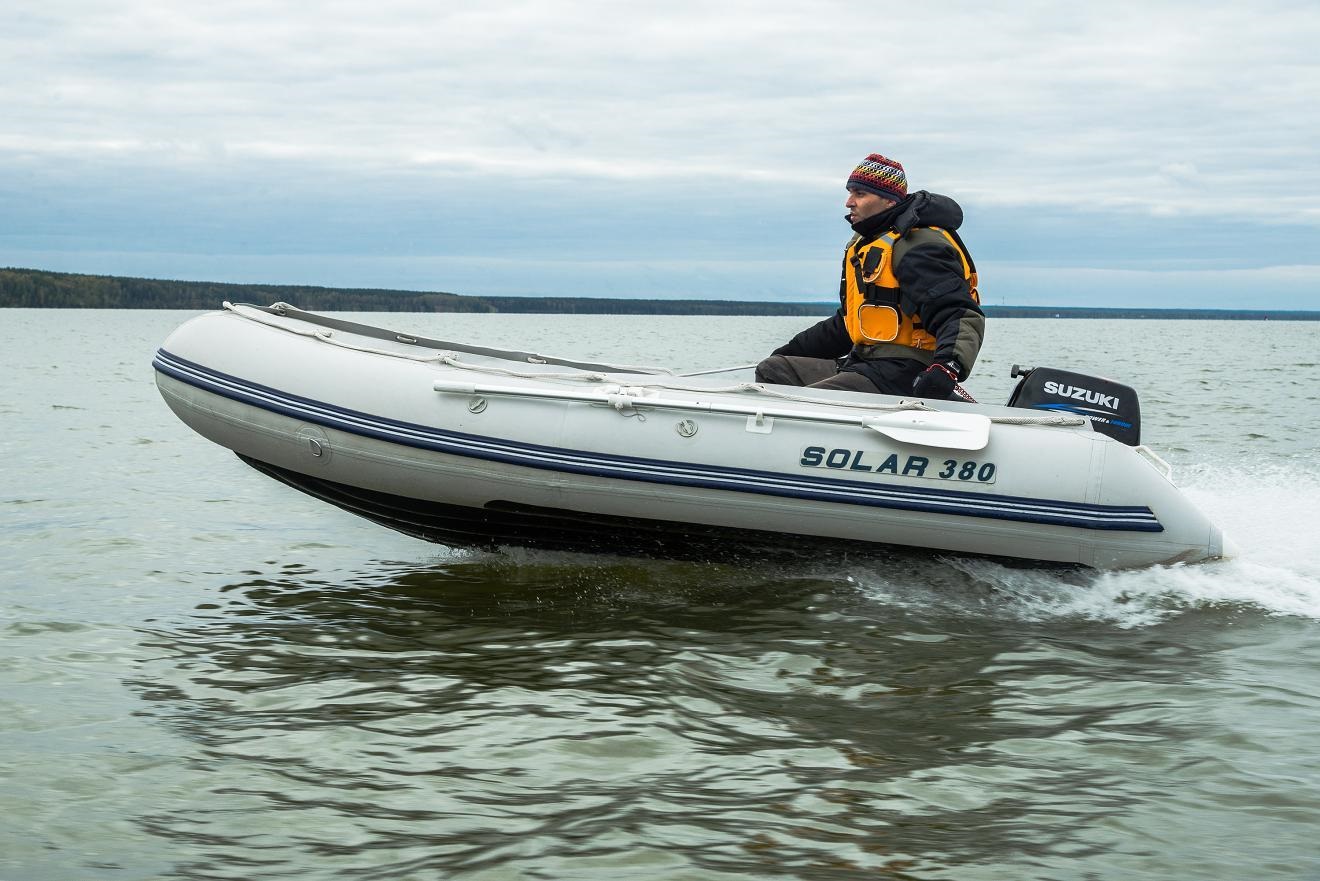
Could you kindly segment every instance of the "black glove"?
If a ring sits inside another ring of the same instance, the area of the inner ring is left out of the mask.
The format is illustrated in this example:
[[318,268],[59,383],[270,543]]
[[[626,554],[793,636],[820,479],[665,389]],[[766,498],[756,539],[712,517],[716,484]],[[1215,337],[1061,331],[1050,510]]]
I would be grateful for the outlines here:
[[958,380],[959,366],[956,362],[936,362],[916,377],[913,383],[912,390],[915,395],[922,398],[947,400],[953,396],[954,389]]

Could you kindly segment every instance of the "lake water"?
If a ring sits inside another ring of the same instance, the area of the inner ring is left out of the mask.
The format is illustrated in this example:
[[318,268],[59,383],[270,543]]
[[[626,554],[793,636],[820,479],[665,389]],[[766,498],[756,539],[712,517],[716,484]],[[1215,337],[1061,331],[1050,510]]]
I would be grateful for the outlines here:
[[[189,312],[0,310],[0,474],[0,880],[111,879],[863,879],[1320,879],[1320,422],[1320,323],[996,320],[970,390],[984,401],[1004,401],[1013,362],[1107,374],[1142,391],[1144,439],[1173,464],[1177,481],[1242,547],[1235,561],[1107,574],[1024,572],[973,559],[908,557],[796,565],[670,563],[531,552],[474,553],[414,542],[263,478],[177,421],[154,390],[153,350]],[[749,363],[808,322],[791,318],[386,315],[366,320],[422,333],[572,356],[699,367]]]

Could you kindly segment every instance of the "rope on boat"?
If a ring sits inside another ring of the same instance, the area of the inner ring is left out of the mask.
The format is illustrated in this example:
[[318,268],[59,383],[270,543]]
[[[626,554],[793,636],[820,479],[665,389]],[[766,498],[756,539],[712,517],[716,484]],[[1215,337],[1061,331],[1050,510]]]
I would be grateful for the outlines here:
[[[834,401],[824,402],[820,398],[783,391],[756,383],[738,383],[725,386],[698,386],[662,381],[617,385],[608,390],[612,394],[636,397],[638,404],[645,404],[644,391],[649,390],[678,391],[701,394],[752,394],[798,403],[819,404],[826,403],[830,406],[874,412],[926,411],[943,412],[919,399],[903,399],[895,404],[872,402]],[[525,372],[462,362],[457,356],[449,355],[442,362],[457,369],[528,379],[541,379],[560,378],[598,382],[616,382],[617,378],[607,374],[589,373],[558,374]],[[1053,414],[1046,416],[988,416],[991,422],[1001,424],[1051,426],[1079,426],[1087,423],[1086,418]]]
[[[223,301],[223,308],[239,317],[285,332],[314,339],[354,351],[424,363],[439,363],[450,364],[450,360],[457,357],[451,352],[443,351],[435,355],[423,355],[371,347],[344,341],[334,336],[334,331],[323,329],[302,329],[265,318],[260,308]],[[606,374],[582,370],[571,373],[530,372],[505,371],[503,375],[539,379],[555,378],[562,379],[580,379],[594,382],[606,380]],[[607,364],[606,366],[623,373],[674,375],[672,368],[650,366]],[[287,309],[295,309],[289,303],[277,302],[268,307],[279,316],[284,316]],[[503,369],[465,364],[454,364],[464,369],[501,373]],[[548,360],[530,353],[526,360],[533,364],[547,364]],[[413,338],[400,334],[395,339],[406,344],[416,343]],[[712,372],[742,368],[723,368]]]
[[753,369],[758,365],[754,364],[744,364],[725,367],[683,372],[674,374],[679,377],[689,377],[721,373],[738,371],[739,370]]
[[578,371],[570,373],[558,372],[540,372],[520,371],[492,366],[467,363],[460,360],[454,353],[446,352],[434,359],[448,366],[463,370],[517,378],[542,380],[549,379],[563,379],[593,382],[607,382],[611,380],[611,374],[590,371]]
[[[890,412],[920,410],[943,412],[921,400],[905,398],[896,404],[872,402],[840,401],[823,402],[820,398],[787,392],[761,384],[744,382],[721,386],[705,386],[687,385],[671,381],[631,382],[618,388],[622,394],[641,394],[632,389],[645,389],[687,392],[701,394],[753,394],[798,403],[820,404],[827,403],[831,406],[876,412]],[[450,353],[439,360],[457,369],[533,380],[562,379],[595,382],[617,382],[617,377],[606,374],[585,372],[563,373],[529,372],[469,363]],[[1078,426],[1086,424],[1087,420],[1081,417],[1052,414],[1047,416],[988,416],[992,423],[1022,425],[1061,426]],[[712,373],[743,368],[737,367],[708,371]],[[677,378],[699,374],[677,374]]]
[[[1077,426],[1085,424],[1087,420],[1082,417],[1067,417],[1053,414],[1048,416],[987,416],[992,423],[1022,425],[1063,426]],[[916,399],[903,399],[896,405],[884,405],[853,402],[828,402],[832,405],[886,411],[925,410],[935,412],[945,412]],[[819,399],[783,392],[755,384],[744,384],[747,391],[754,391],[768,396],[796,402],[821,403]]]
[[[591,371],[559,372],[536,372],[520,371],[461,362],[453,352],[443,351],[433,355],[424,355],[377,348],[345,341],[334,336],[333,331],[324,329],[302,329],[264,318],[259,310],[249,311],[250,308],[225,301],[223,307],[238,316],[292,334],[302,336],[354,351],[423,363],[442,364],[462,369],[520,378],[537,379],[568,379],[595,382],[604,382],[610,379],[608,374]],[[271,306],[279,315],[287,304],[277,303]],[[529,363],[547,363],[533,356],[529,356]],[[625,368],[620,367],[620,372],[631,372]]]
[[[441,364],[462,370],[529,380],[564,380],[595,383],[617,382],[617,377],[595,371],[556,372],[519,370],[464,362],[455,353],[442,351],[434,355],[420,355],[365,346],[337,339],[329,329],[299,329],[264,317],[260,310],[225,301],[222,307],[240,317],[289,333],[314,339],[349,350],[424,363]],[[640,403],[645,404],[642,392],[649,389],[706,394],[751,394],[799,403],[818,404],[876,412],[921,411],[942,412],[920,400],[904,399],[895,404],[846,401],[823,402],[818,398],[778,390],[762,384],[745,382],[716,387],[687,385],[670,381],[635,383],[617,387],[617,394],[638,396]],[[1086,418],[1055,415],[1045,416],[988,416],[992,423],[1018,425],[1062,426],[1079,426],[1087,423]],[[744,369],[753,365],[730,367],[680,374],[661,368],[646,368],[650,370],[661,370],[677,378]],[[289,304],[275,303],[271,308],[279,315]],[[619,367],[620,372],[632,372],[638,368]],[[541,363],[534,356],[528,359],[533,363]]]

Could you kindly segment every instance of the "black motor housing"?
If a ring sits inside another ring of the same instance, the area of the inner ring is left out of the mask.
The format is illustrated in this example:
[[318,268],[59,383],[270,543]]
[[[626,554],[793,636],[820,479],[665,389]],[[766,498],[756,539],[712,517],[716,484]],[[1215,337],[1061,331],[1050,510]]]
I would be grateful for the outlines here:
[[1140,408],[1137,393],[1130,387],[1107,379],[1051,368],[1023,368],[1013,365],[1012,377],[1022,377],[1010,396],[1008,406],[1068,413],[1085,417],[1091,421],[1093,429],[1128,445],[1140,445]]

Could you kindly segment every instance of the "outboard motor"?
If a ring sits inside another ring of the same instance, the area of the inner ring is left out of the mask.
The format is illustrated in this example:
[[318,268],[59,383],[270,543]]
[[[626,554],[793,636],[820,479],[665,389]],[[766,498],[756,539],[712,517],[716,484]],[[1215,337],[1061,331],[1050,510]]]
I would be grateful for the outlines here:
[[1110,380],[1052,368],[1023,368],[1013,364],[1011,377],[1022,377],[1010,396],[1008,406],[1070,413],[1090,419],[1093,429],[1132,447],[1140,444],[1140,409],[1137,393],[1130,387]]

